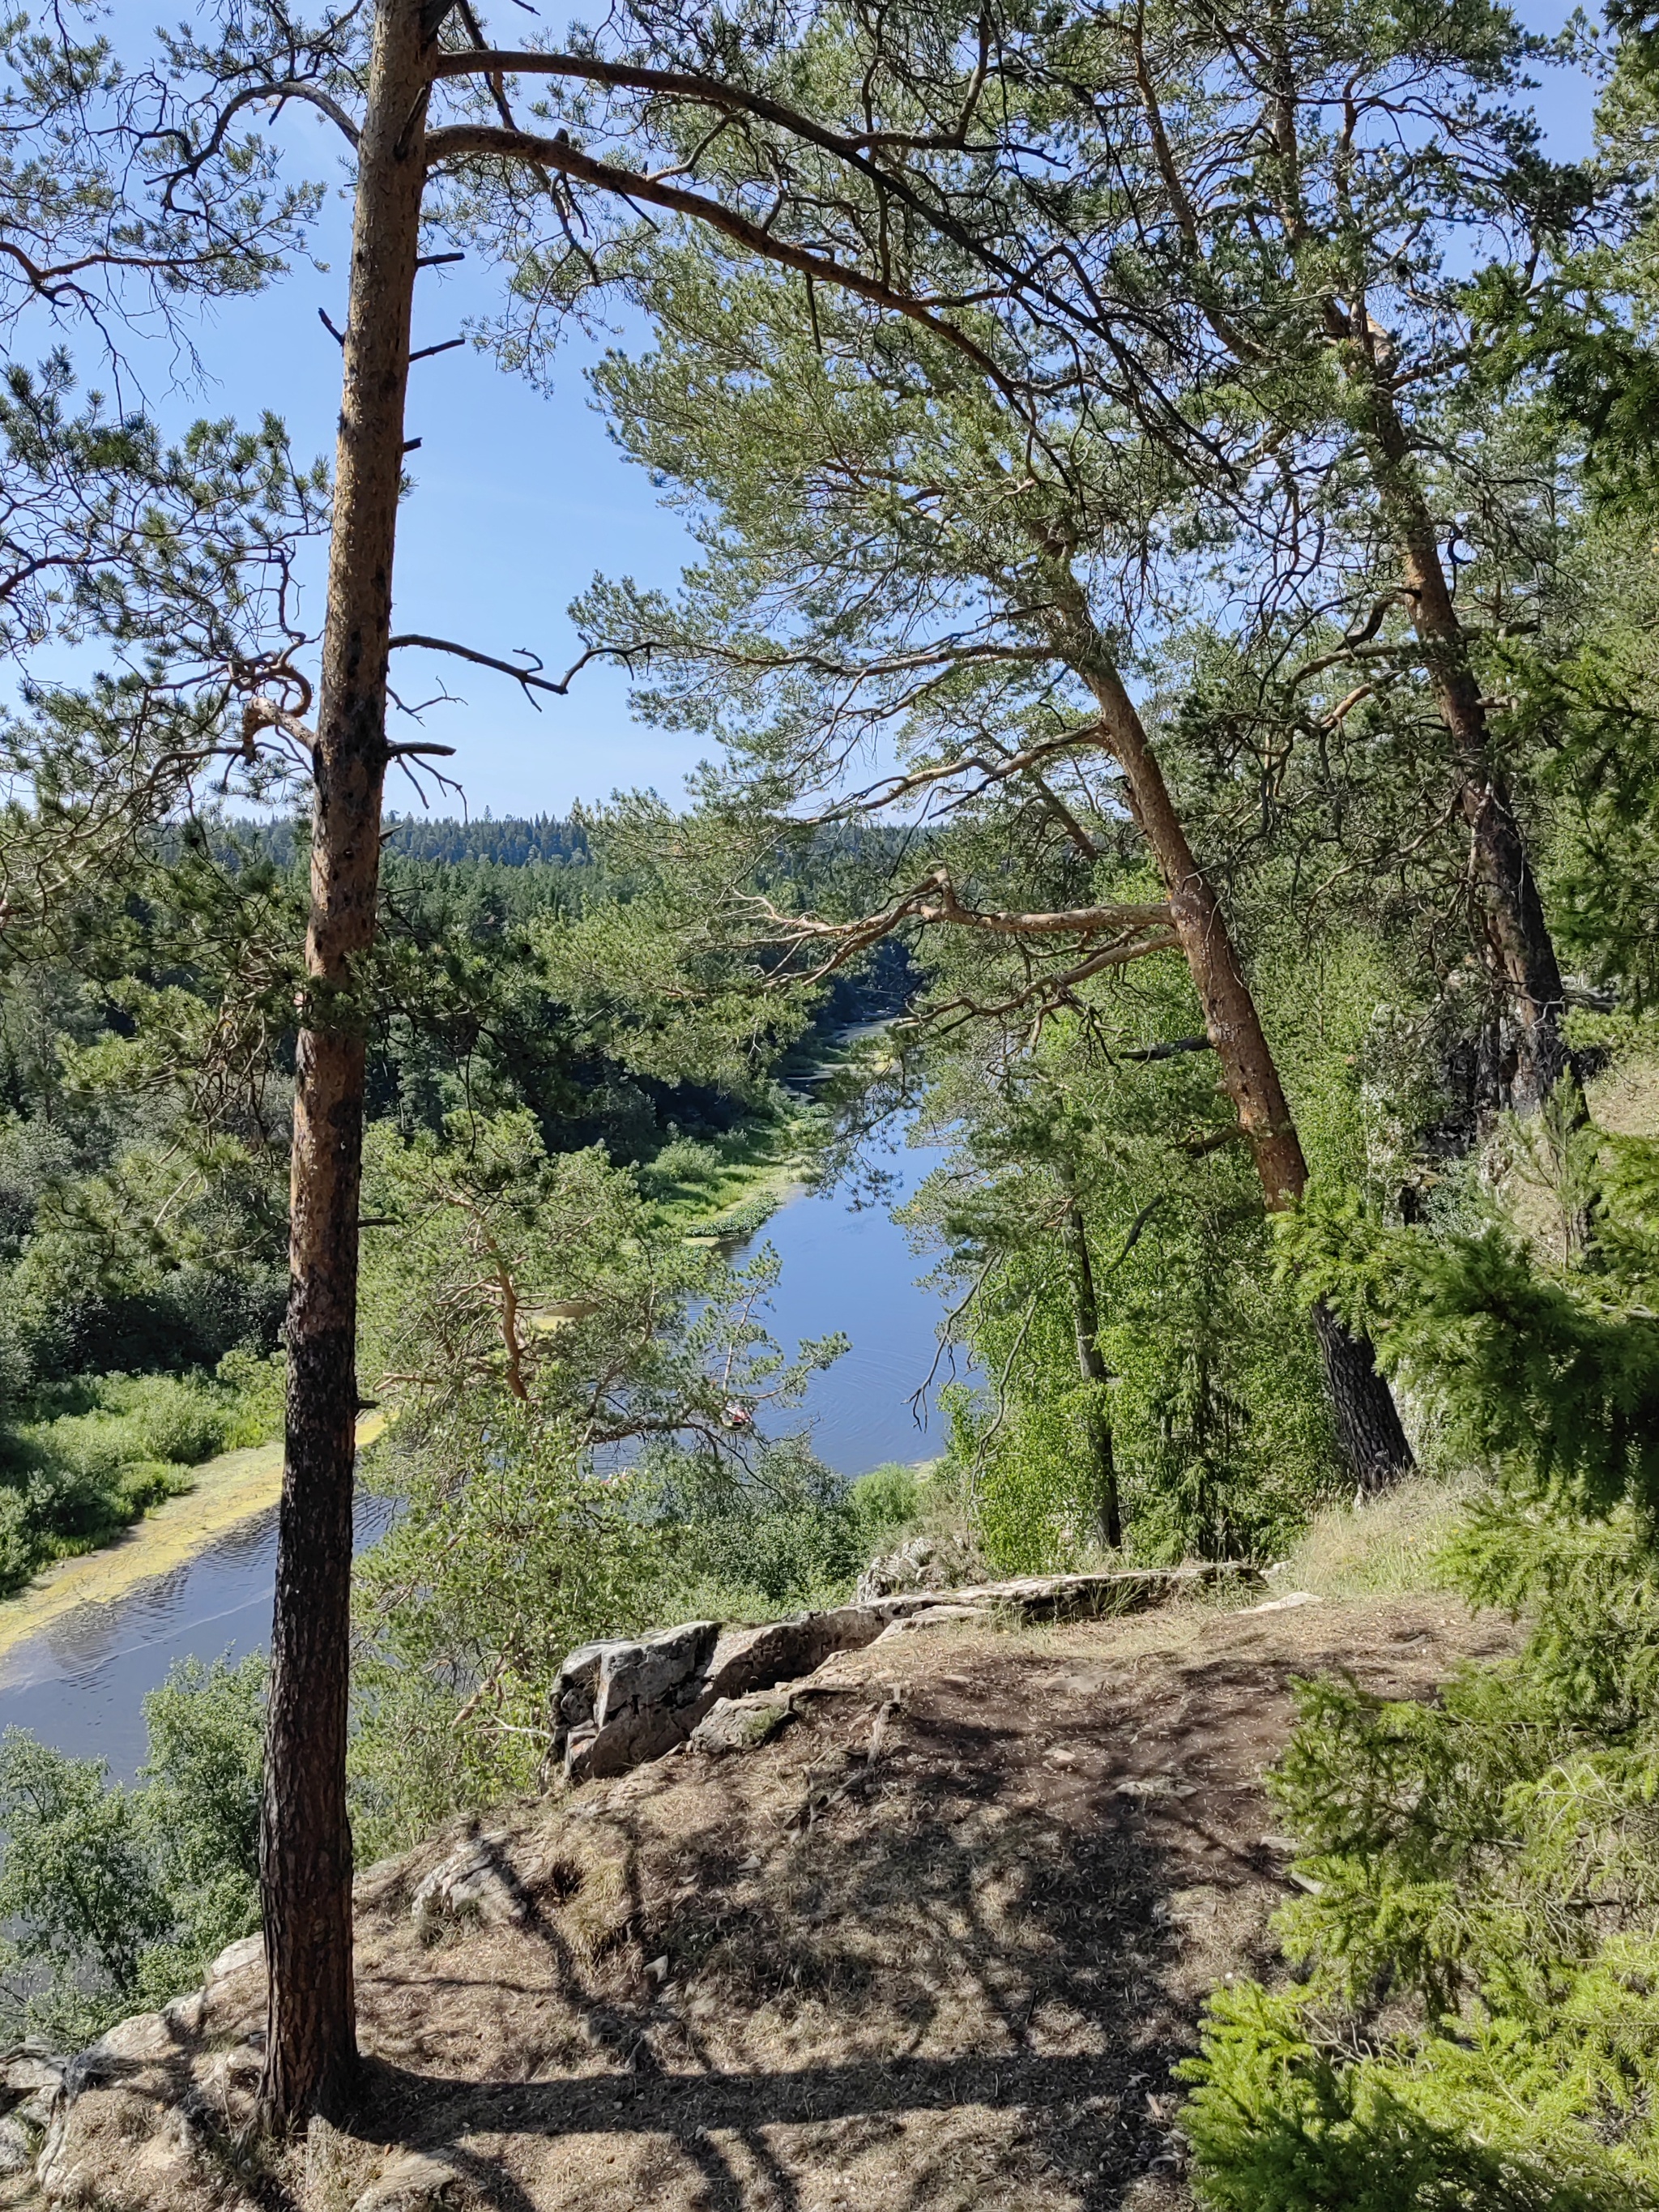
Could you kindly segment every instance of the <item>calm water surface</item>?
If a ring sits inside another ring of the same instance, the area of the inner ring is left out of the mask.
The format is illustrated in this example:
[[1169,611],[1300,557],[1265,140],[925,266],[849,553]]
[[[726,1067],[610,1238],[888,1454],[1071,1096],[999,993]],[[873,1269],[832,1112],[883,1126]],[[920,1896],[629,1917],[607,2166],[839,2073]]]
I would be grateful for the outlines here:
[[[918,1461],[938,1451],[937,1430],[918,1427],[908,1404],[933,1360],[939,1302],[915,1283],[922,1266],[886,1210],[915,1188],[939,1156],[900,1146],[879,1163],[895,1179],[880,1204],[854,1206],[845,1193],[800,1193],[769,1219],[750,1249],[771,1243],[783,1264],[772,1304],[772,1331],[784,1346],[844,1330],[853,1348],[813,1383],[802,1413],[826,1464],[851,1476],[887,1460]],[[117,1775],[131,1775],[145,1753],[141,1700],[184,1656],[240,1657],[266,1644],[274,1579],[275,1509],[239,1527],[190,1560],[108,1604],[85,1606],[0,1659],[0,1725],[20,1725],[73,1754],[103,1756]],[[380,1535],[391,1512],[384,1499],[364,1498],[357,1510],[359,1547]]]

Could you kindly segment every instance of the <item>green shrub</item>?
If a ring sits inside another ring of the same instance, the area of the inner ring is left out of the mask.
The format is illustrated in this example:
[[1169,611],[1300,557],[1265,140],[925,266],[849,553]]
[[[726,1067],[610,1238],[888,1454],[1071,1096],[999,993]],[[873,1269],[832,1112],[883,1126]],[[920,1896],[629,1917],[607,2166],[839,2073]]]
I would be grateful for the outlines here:
[[748,1470],[734,1463],[705,1467],[695,1460],[679,1459],[647,1486],[653,1496],[651,1522],[661,1551],[665,1589],[656,1602],[668,1610],[764,1618],[811,1606],[835,1603],[846,1596],[867,1558],[866,1522],[847,1485],[816,1459],[804,1438],[790,1438],[760,1445]]
[[659,1620],[660,1553],[656,1535],[628,1510],[627,1484],[595,1480],[565,1436],[512,1403],[486,1401],[426,1437],[414,1422],[393,1431],[369,1461],[369,1479],[400,1498],[403,1508],[386,1535],[360,1559],[353,1588],[361,1654],[354,1666],[356,1729],[351,1753],[358,1847],[372,1855],[406,1847],[452,1814],[532,1785],[545,1745],[546,1692],[564,1654],[574,1644]]
[[1472,2021],[1462,2041],[1442,2038],[1382,2057],[1356,2056],[1351,2022],[1304,1990],[1273,1995],[1249,1982],[1211,1999],[1200,2057],[1183,2070],[1200,2085],[1184,2109],[1183,2125],[1196,2154],[1200,2197],[1220,2212],[1633,2212],[1654,2201],[1640,2177],[1598,2139],[1596,2100],[1565,2093],[1534,2045],[1486,2019]]
[[848,1488],[848,1498],[860,1524],[861,1546],[867,1559],[912,1527],[924,1514],[926,1484],[915,1467],[890,1461],[856,1479]]
[[193,1467],[224,1449],[231,1423],[229,1411],[222,1395],[194,1381],[159,1374],[134,1379],[120,1395],[126,1401],[123,1409],[140,1458]]
[[19,1588],[39,1566],[54,1558],[104,1543],[152,1507],[190,1487],[189,1469],[223,1451],[258,1443],[281,1431],[283,1361],[244,1349],[227,1354],[214,1376],[112,1374],[82,1379],[57,1391],[57,1404],[72,1408],[0,1432],[0,1595]]
[[222,1449],[244,1449],[281,1434],[283,1424],[286,1363],[282,1352],[264,1355],[245,1345],[227,1353],[216,1369],[216,1380],[228,1399],[226,1436]]
[[119,1470],[116,1488],[123,1522],[139,1517],[167,1499],[185,1493],[191,1486],[186,1471],[173,1461],[143,1460],[128,1463]]
[[1337,1678],[1302,1685],[1297,1722],[1272,1784],[1305,1888],[1279,1915],[1279,1936],[1301,1984],[1273,1993],[1249,1983],[1212,1996],[1186,2116],[1200,2197],[1224,2212],[1607,2212],[1659,2203],[1659,1342],[1650,1298],[1659,1262],[1659,1149],[1625,1143],[1597,1165],[1595,1265],[1552,1264],[1491,1224],[1468,1233],[1392,1230],[1353,1205],[1311,1206],[1285,1235],[1302,1281],[1372,1328],[1381,1358],[1496,1475],[1444,1552],[1443,1571],[1470,1601],[1528,1614],[1529,1633],[1516,1659],[1459,1670],[1433,1704],[1385,1700]]
[[104,1761],[74,1759],[14,1728],[0,1737],[0,1915],[6,1930],[0,1953],[9,1969],[0,2005],[11,2033],[36,2032],[75,2048],[129,2012],[159,2004],[199,1981],[205,1966],[225,1944],[258,1926],[258,1848],[265,1662],[255,1656],[237,1666],[185,1662],[145,1701],[149,1754],[133,1788],[110,1784]]

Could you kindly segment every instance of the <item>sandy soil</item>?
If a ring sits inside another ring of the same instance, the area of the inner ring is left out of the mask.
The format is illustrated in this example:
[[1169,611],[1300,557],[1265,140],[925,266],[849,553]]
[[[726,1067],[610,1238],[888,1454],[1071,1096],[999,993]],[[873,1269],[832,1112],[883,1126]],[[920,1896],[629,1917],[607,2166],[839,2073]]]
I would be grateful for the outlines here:
[[[314,2129],[304,2151],[246,2155],[234,2147],[258,2063],[264,1978],[257,1966],[216,1984],[192,2033],[161,2031],[75,2106],[64,2154],[108,2208],[473,2204],[512,2212],[967,2212],[967,2207],[1055,2212],[1185,2205],[1172,2065],[1191,2048],[1203,1993],[1219,1978],[1267,1962],[1267,1919],[1287,1886],[1261,1772],[1285,1738],[1292,1676],[1336,1664],[1384,1692],[1424,1696],[1460,1657],[1506,1649],[1513,1632],[1443,1597],[1407,1597],[1231,1613],[1196,1606],[1115,1624],[905,1635],[831,1663],[802,1694],[799,1718],[761,1750],[718,1759],[685,1751],[629,1777],[519,1806],[369,1872],[359,1884],[358,1987],[367,2066],[361,2108],[343,2130]],[[465,1837],[483,1834],[501,1881],[493,1913],[421,1935],[410,1909],[419,1881]]]

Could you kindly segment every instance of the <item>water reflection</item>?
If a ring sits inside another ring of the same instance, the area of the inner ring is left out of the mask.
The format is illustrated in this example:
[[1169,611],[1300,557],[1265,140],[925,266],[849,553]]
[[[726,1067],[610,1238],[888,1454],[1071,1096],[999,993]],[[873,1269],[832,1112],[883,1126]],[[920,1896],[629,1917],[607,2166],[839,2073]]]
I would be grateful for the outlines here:
[[[782,1345],[845,1330],[853,1349],[813,1382],[803,1408],[789,1420],[811,1422],[815,1447],[829,1466],[850,1477],[884,1461],[929,1458],[939,1450],[937,1434],[916,1425],[909,1402],[933,1359],[939,1301],[915,1284],[921,1266],[887,1210],[913,1191],[939,1156],[898,1145],[882,1164],[890,1179],[881,1204],[855,1205],[844,1191],[801,1192],[770,1218],[750,1248],[770,1242],[782,1261],[770,1325]],[[0,1725],[21,1725],[72,1754],[104,1756],[117,1775],[130,1776],[144,1755],[142,1698],[161,1682],[173,1662],[185,1656],[240,1657],[267,1643],[274,1577],[275,1509],[229,1531],[204,1552],[107,1604],[82,1607],[0,1659]],[[359,1549],[381,1534],[392,1510],[383,1499],[360,1500],[356,1523]]]
[[935,1455],[939,1448],[936,1420],[931,1428],[918,1425],[908,1402],[928,1373],[935,1351],[939,1301],[916,1284],[923,1266],[888,1210],[911,1194],[939,1158],[938,1152],[899,1146],[882,1164],[890,1177],[882,1203],[854,1208],[842,1191],[805,1194],[775,1215],[753,1242],[775,1245],[783,1266],[773,1298],[770,1327],[787,1351],[800,1338],[819,1338],[841,1329],[851,1338],[851,1350],[813,1381],[799,1418],[811,1420],[816,1450],[830,1467],[850,1477],[888,1460],[914,1461]]
[[[107,1603],[81,1606],[0,1659],[0,1724],[23,1727],[74,1756],[103,1756],[118,1776],[131,1776],[145,1753],[142,1698],[161,1683],[173,1662],[186,1656],[240,1658],[268,1643],[274,1583],[276,1513],[274,1508],[228,1532],[191,1559]],[[357,1549],[375,1540],[391,1517],[386,1500],[360,1499],[356,1517]]]

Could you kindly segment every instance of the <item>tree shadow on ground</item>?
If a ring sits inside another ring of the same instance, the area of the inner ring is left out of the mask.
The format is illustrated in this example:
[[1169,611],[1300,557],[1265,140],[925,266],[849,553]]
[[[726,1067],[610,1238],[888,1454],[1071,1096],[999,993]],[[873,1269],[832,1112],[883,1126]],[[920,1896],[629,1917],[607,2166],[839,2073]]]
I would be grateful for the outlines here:
[[1181,2165],[1171,2065],[1191,2049],[1203,1990],[1257,1958],[1265,1911],[1281,1888],[1259,1775],[1280,1733],[1288,1668],[1231,1660],[1136,1680],[993,1643],[933,1664],[896,1703],[868,1676],[810,1702],[796,1727],[763,1753],[720,1762],[679,1757],[501,1837],[496,1864],[519,1916],[513,1928],[457,1931],[424,1955],[406,1939],[385,1946],[364,1978],[366,2041],[374,2052],[357,2127],[364,2136],[440,2152],[486,2203],[515,2212],[571,2203],[698,2207],[698,2212],[805,2212],[840,2203],[930,2209],[986,2203],[1098,2208],[1157,2200]]

